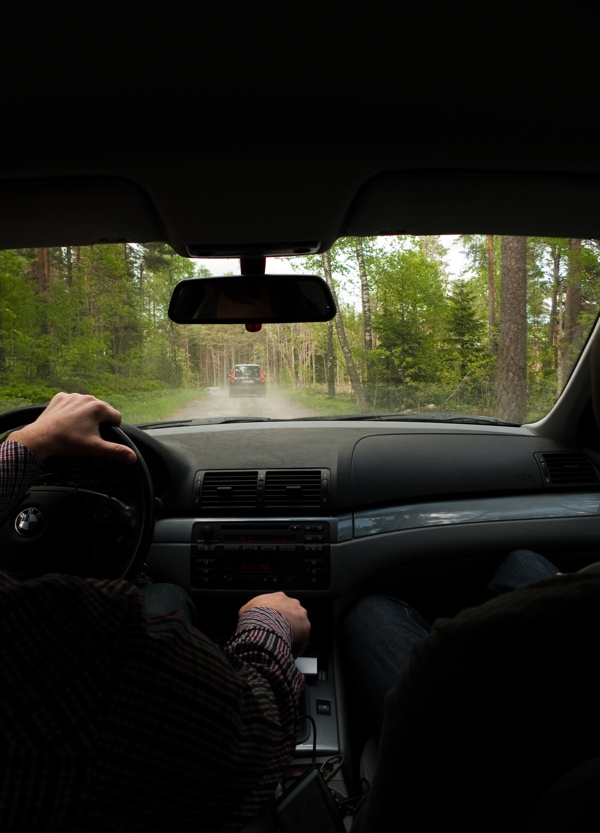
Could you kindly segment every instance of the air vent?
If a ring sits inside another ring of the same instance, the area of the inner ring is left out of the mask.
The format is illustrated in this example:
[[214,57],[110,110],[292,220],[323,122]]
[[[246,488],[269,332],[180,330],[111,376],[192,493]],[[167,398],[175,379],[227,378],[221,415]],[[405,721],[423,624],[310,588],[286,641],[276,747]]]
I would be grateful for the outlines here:
[[534,454],[541,469],[545,485],[555,487],[584,486],[598,484],[598,476],[595,469],[586,456],[579,452],[548,452]]
[[255,510],[257,503],[257,491],[258,471],[232,471],[212,472],[199,472],[196,477],[196,494],[200,494],[200,502],[203,512],[215,512],[237,510]]
[[266,471],[265,486],[265,510],[277,513],[299,511],[306,513],[322,511],[328,502],[329,484],[329,472],[320,470],[310,470],[276,471]]
[[329,507],[330,473],[328,469],[275,470],[201,471],[196,473],[194,489],[194,500],[202,515],[234,515],[242,512],[247,514],[294,515],[322,514]]

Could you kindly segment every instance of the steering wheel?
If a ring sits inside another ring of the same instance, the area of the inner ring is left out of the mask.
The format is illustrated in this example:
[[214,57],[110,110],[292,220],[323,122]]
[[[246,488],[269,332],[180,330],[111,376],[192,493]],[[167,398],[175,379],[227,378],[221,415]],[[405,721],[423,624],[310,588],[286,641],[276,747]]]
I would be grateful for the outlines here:
[[[151,542],[154,528],[154,496],[150,473],[138,449],[122,429],[104,423],[99,430],[104,439],[125,445],[134,450],[137,457],[137,464],[129,465],[98,457],[50,457],[41,465],[39,474],[25,497],[8,514],[0,528],[0,569],[20,580],[50,572],[98,578],[123,578],[134,580],[139,573]],[[0,435],[32,422],[44,411],[44,406],[26,406],[0,415]]]

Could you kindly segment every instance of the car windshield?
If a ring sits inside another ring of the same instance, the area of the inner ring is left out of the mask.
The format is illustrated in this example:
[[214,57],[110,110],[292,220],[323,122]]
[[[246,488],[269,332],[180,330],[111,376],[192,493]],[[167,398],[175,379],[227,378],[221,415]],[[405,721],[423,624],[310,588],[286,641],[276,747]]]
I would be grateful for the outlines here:
[[368,415],[386,418],[457,419],[472,417],[519,423],[536,420],[549,411],[566,382],[595,319],[600,288],[600,242],[596,240],[480,235],[413,237],[342,238],[331,250],[311,257],[267,260],[267,272],[320,274],[335,293],[339,314],[329,323],[265,324],[259,332],[247,332],[243,325],[176,325],[166,315],[172,287],[185,278],[239,271],[239,261],[197,261],[180,258],[165,244],[104,244],[87,247],[40,248],[0,251],[0,282],[3,302],[0,311],[0,402],[2,410],[47,401],[58,390],[90,392],[116,405],[127,422],[142,424],[187,419],[290,419]]

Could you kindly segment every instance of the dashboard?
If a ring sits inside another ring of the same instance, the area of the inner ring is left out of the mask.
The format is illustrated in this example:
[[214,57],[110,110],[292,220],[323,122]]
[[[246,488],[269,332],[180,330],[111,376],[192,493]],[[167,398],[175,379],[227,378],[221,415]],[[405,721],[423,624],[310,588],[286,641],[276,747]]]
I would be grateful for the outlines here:
[[[534,428],[427,422],[359,420],[178,424],[122,427],[144,459],[154,491],[154,524],[145,569],[152,580],[182,585],[194,599],[201,631],[221,645],[235,632],[238,607],[254,596],[279,590],[301,598],[312,623],[302,714],[312,719],[299,725],[296,759],[349,753],[364,716],[353,703],[352,686],[346,683],[339,633],[345,612],[360,595],[378,591],[404,598],[430,621],[475,603],[496,560],[513,549],[530,548],[549,556],[560,570],[576,569],[600,557],[600,454],[581,441],[575,446],[535,434]],[[41,469],[37,484],[53,492],[65,490],[76,503],[82,495],[94,494],[93,510],[102,513],[107,494],[125,511],[142,505],[135,477],[144,468],[88,458],[48,459]],[[74,536],[74,559],[85,555],[86,566],[95,545],[103,557],[112,545],[102,540],[103,523],[85,515]],[[64,515],[65,528],[70,527],[73,510]]]
[[149,573],[158,580],[177,582],[197,596],[248,595],[274,590],[327,599],[350,593],[377,576],[384,580],[416,569],[447,570],[459,563],[480,565],[516,548],[530,548],[550,554],[559,563],[561,554],[592,558],[600,532],[600,484],[596,453],[537,436],[530,428],[430,423],[385,423],[366,420],[192,425],[126,429],[147,462],[154,482],[157,518],[147,563]]

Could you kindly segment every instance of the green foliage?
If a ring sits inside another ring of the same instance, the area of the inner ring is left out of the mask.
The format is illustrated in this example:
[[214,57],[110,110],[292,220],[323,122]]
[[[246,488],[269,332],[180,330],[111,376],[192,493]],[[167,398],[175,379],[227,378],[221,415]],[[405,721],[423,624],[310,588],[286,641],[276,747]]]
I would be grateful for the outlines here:
[[[225,388],[235,363],[260,363],[270,385],[286,385],[320,412],[354,413],[356,399],[338,337],[334,335],[335,402],[327,397],[327,324],[271,324],[250,335],[243,326],[173,326],[166,313],[174,284],[198,275],[193,262],[179,257],[164,244],[139,245],[119,244],[47,249],[48,272],[41,290],[40,250],[0,251],[0,398],[6,407],[48,401],[57,390],[91,392],[146,420],[142,408],[155,407],[156,419],[167,416],[183,404],[211,385]],[[334,283],[349,349],[371,412],[432,409],[493,414],[494,410],[495,332],[488,325],[489,240],[485,234],[462,237],[466,260],[463,276],[450,279],[445,259],[447,251],[440,238],[401,236],[362,239],[362,252],[370,296],[372,349],[365,349],[360,278],[354,237],[339,241],[330,251]],[[571,241],[552,238],[528,238],[527,320],[529,416],[546,412],[568,375],[567,340],[565,313],[567,292],[576,292],[580,310],[577,323],[583,333],[591,328],[600,298],[600,244],[595,240]],[[500,237],[492,238],[497,320],[501,290]],[[322,257],[316,256],[293,262],[300,270],[322,274]]]
[[442,350],[446,377],[449,372],[471,390],[474,383],[489,378],[491,370],[491,359],[486,349],[485,338],[485,322],[481,320],[476,307],[473,291],[465,280],[458,280],[453,283],[446,304],[446,333]]
[[439,349],[440,331],[443,323],[444,285],[440,267],[434,260],[429,260],[420,248],[404,250],[398,249],[380,256],[373,278],[373,328],[377,335],[377,347],[371,351],[372,370],[371,385],[387,388],[385,405],[388,410],[414,408],[416,391],[439,380],[441,369]]
[[22,384],[14,384],[0,385],[0,412],[33,404],[38,405],[46,404],[60,389],[48,387],[38,384]]

